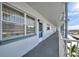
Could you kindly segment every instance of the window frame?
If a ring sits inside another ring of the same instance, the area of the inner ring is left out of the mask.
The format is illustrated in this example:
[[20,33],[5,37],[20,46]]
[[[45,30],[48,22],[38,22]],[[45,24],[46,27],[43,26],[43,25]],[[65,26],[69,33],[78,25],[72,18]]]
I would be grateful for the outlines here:
[[47,24],[47,31],[51,30],[50,29],[50,24]]
[[[3,4],[4,6],[6,6],[7,10],[13,11],[15,13],[16,11],[17,13],[22,13],[23,14],[23,18],[24,18],[24,13],[20,11],[18,11],[12,7],[8,6],[6,4]],[[16,24],[15,27],[16,28],[17,22],[16,21],[15,22],[11,21],[10,19],[7,21],[7,20],[5,20],[4,19],[2,20],[3,23],[5,21],[5,23],[8,22],[10,23],[12,22],[13,24]],[[18,16],[16,16],[16,13],[14,17],[14,18]],[[23,24],[22,25],[19,25],[19,23],[18,24],[19,26],[22,26]],[[17,36],[18,37],[18,35],[16,35],[14,37],[16,37]],[[9,19],[12,15],[9,16]],[[3,13],[5,12],[2,10]],[[19,14],[17,14],[20,17]],[[23,19],[23,21],[26,21]],[[24,35],[25,35],[25,32],[24,32]],[[5,38],[4,40],[6,40]],[[17,32],[14,30],[14,31]],[[18,34],[21,35],[21,34]],[[10,8],[8,9],[8,8]],[[2,32],[3,33],[3,31]],[[4,35],[2,34],[2,35]],[[13,37],[13,35],[12,36]],[[3,38],[3,36],[2,37]],[[3,7],[3,6],[2,6]],[[16,19],[15,19],[16,20]],[[20,20],[20,19],[19,20]],[[22,20],[22,19],[21,19]],[[3,25],[2,25],[3,26]],[[25,28],[25,27],[24,27]],[[8,39],[7,40],[8,40]]]
[[[2,29],[1,32],[1,36],[0,45],[2,45],[6,44],[20,40],[26,39],[27,37],[31,38],[29,37],[35,36],[37,31],[36,30],[36,25],[35,26],[35,34],[31,35],[27,35],[26,32],[28,31],[25,30],[26,26],[26,22],[24,22],[24,26],[25,24],[24,29],[24,36],[20,37],[16,37],[4,40],[2,36],[3,36],[2,33]],[[3,5],[3,4],[8,6],[18,11],[23,13],[24,15],[24,21],[27,21],[27,19],[26,15],[29,15],[30,17],[30,14],[29,14],[22,10],[8,3],[4,2],[2,3],[1,1],[1,8],[2,8],[4,8],[2,7]],[[2,9],[1,10],[1,25],[3,20],[4,22],[3,17],[3,13]],[[34,23],[35,21],[35,25],[36,23],[36,17],[31,15],[32,18],[33,17],[35,19]],[[16,39],[17,39],[17,40],[16,41]]]
[[[35,17],[29,14],[26,15],[26,24],[27,22],[26,27],[26,32],[27,36],[36,35],[36,21]],[[34,22],[34,33],[29,34],[27,33],[28,31],[27,27],[28,29],[28,19],[27,18],[29,18],[33,20]]]

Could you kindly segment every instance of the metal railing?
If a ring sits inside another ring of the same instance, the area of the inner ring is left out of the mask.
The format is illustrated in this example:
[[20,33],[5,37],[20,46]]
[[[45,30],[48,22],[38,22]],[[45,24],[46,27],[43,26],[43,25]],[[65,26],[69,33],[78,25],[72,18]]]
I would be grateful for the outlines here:
[[64,52],[67,57],[79,57],[79,40],[72,40],[64,38],[65,39],[63,39],[66,44],[65,45],[64,50],[65,48]]

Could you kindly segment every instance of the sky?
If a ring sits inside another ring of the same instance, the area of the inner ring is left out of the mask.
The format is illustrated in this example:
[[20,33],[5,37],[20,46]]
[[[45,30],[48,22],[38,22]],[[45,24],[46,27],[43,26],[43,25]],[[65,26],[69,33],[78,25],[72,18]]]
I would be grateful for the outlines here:
[[79,3],[77,2],[78,3],[74,2],[70,2],[69,4],[68,2],[68,20],[69,18],[68,24],[68,28],[70,28],[73,29],[71,28],[75,29],[79,29]]

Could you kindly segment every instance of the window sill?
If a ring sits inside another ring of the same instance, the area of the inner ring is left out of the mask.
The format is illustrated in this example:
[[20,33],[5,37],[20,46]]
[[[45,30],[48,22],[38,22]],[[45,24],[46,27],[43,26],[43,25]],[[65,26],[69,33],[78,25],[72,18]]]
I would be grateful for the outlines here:
[[5,41],[0,41],[0,45],[4,45],[7,44],[18,41],[27,39],[28,38],[35,36],[36,34],[32,35],[30,35],[19,37],[14,38],[7,40],[9,39],[3,40]]

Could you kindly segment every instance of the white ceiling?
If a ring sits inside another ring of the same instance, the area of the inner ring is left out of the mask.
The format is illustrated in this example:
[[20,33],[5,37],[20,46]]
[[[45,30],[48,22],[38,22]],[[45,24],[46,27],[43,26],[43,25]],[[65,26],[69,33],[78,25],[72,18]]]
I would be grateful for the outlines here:
[[47,19],[49,20],[47,21],[50,21],[52,23],[56,26],[57,26],[62,22],[60,20],[62,19],[60,18],[63,13],[65,9],[65,3],[61,2],[26,2],[27,4],[31,6],[31,7],[37,11],[44,17]]

